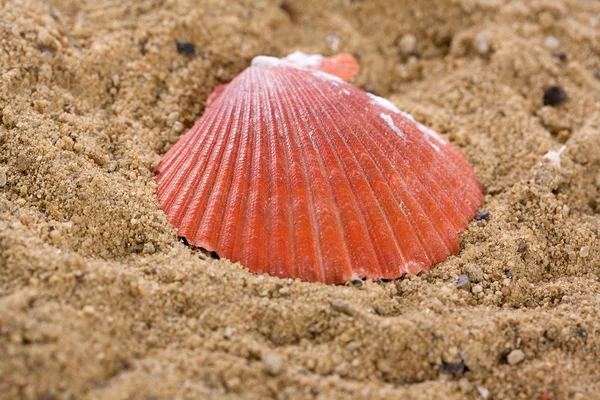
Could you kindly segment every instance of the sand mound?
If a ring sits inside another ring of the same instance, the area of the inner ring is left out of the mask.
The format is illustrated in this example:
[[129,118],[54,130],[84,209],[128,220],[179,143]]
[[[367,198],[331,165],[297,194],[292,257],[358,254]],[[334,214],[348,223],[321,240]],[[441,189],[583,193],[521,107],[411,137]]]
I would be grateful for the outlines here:
[[[73,398],[143,399],[192,398],[435,398],[532,399],[594,398],[600,390],[600,5],[595,0],[517,1],[470,0],[289,2],[141,1],[126,5],[111,0],[6,2],[0,17],[0,360],[0,398],[50,399]],[[360,58],[362,70],[355,84],[389,99],[460,147],[485,185],[487,219],[473,222],[462,238],[462,251],[428,273],[389,282],[366,282],[359,287],[310,284],[255,275],[226,261],[209,259],[181,243],[161,212],[154,194],[153,165],[200,115],[211,88],[232,78],[257,54],[281,56],[296,50],[328,54],[347,50]],[[565,91],[566,102],[544,106],[544,91],[556,84]],[[175,41],[192,42],[196,47],[178,46]]]

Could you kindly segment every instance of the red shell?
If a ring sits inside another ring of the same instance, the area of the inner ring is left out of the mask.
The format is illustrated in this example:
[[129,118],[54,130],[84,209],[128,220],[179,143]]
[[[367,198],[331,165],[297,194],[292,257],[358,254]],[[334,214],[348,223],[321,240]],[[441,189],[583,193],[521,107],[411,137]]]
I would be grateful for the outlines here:
[[178,231],[190,244],[202,247],[234,262],[238,261],[254,272],[328,283],[343,283],[353,277],[390,279],[427,269],[459,250],[459,232],[465,229],[483,201],[481,188],[469,164],[455,147],[393,106],[388,101],[369,94],[323,72],[274,62],[247,68],[225,88],[194,127],[168,151],[156,170],[157,192],[162,208]]

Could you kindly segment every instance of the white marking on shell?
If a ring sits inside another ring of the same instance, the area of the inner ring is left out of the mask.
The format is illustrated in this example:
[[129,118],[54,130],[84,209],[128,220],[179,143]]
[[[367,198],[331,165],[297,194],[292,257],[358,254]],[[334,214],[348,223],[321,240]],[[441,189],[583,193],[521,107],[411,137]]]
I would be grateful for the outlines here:
[[324,56],[317,54],[308,54],[298,51],[290,54],[281,60],[286,62],[290,62],[301,67],[312,68],[319,68],[323,62]]
[[380,116],[387,124],[392,130],[404,139],[406,138],[405,134],[396,126],[392,118],[389,114],[381,113]]
[[392,103],[388,100],[370,93],[366,93],[372,100],[372,104],[378,105],[386,109],[395,113],[401,113],[401,111]]
[[342,92],[347,95],[350,95],[350,91],[346,90],[348,89],[343,89]]
[[329,74],[319,70],[309,70],[314,76],[321,79],[330,81],[336,85],[336,86],[340,84],[341,83],[345,83],[342,79],[334,75]]
[[266,56],[255,56],[251,62],[251,66],[261,68],[280,66],[282,64],[282,60],[278,58],[274,57]]
[[447,141],[440,137],[436,132],[431,129],[420,123],[415,121],[416,124],[420,131],[423,133],[426,140],[437,152],[440,152],[440,148],[432,141],[437,141],[440,145],[446,145]]

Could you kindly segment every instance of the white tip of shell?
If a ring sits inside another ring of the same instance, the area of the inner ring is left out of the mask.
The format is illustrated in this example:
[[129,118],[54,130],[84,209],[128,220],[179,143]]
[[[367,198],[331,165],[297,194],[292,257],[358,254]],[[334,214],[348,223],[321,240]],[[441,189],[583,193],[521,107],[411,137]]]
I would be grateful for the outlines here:
[[308,54],[298,51],[290,54],[281,60],[288,61],[298,66],[308,68],[319,68],[322,64],[324,57],[318,54]]
[[262,68],[269,67],[273,67],[281,65],[282,61],[281,59],[275,57],[265,56],[255,56],[252,61],[251,66],[256,67]]

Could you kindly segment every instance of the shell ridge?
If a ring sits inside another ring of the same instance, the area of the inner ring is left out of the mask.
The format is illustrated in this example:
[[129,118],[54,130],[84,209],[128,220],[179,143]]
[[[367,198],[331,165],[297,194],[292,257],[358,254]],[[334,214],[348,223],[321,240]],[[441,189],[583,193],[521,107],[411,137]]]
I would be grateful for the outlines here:
[[[460,212],[460,210],[456,205],[456,203],[447,198],[448,194],[446,189],[441,187],[437,180],[447,180],[447,178],[437,174],[438,165],[433,168],[428,168],[422,159],[421,146],[419,141],[415,141],[411,132],[407,130],[406,134],[412,145],[411,152],[407,154],[404,143],[402,138],[398,138],[394,135],[381,135],[379,132],[386,130],[376,129],[377,125],[386,128],[379,121],[375,121],[375,129],[370,130],[376,135],[379,135],[384,142],[391,148],[383,151],[383,154],[388,154],[392,159],[392,164],[396,170],[396,165],[403,165],[410,174],[412,182],[422,188],[421,192],[427,198],[431,200],[429,203],[433,209],[441,214],[452,229],[446,229],[452,236],[456,235],[455,229],[459,229],[450,217],[446,208],[440,206],[439,200],[431,196],[429,191],[425,190],[428,186],[437,192],[443,194],[447,201],[456,212]],[[414,159],[420,168],[408,168],[405,159]],[[451,240],[446,246],[449,252],[455,247],[452,243],[457,241]],[[435,230],[445,243],[444,236],[430,223],[431,227]],[[434,179],[428,172],[432,170],[436,174]],[[396,125],[404,126],[405,123],[399,124],[403,121],[396,121]],[[409,120],[407,123],[410,129],[412,121]],[[425,213],[423,208],[425,215],[431,214],[431,212]],[[421,204],[418,200],[416,204]]]
[[[327,193],[333,207],[332,213],[334,217],[337,237],[343,246],[343,251],[342,253],[346,263],[345,267],[341,266],[336,268],[336,272],[340,272],[343,276],[345,269],[352,274],[352,263],[350,259],[350,253],[348,249],[347,243],[339,209],[334,192],[328,179],[324,179]],[[325,162],[317,144],[315,142],[316,138],[310,134],[311,129],[304,120],[304,118],[297,118],[304,129],[304,135],[307,137],[306,142],[306,147],[311,147],[314,152],[315,156],[321,175],[325,177],[328,175],[324,164]],[[295,101],[294,106],[300,109],[303,113],[307,114],[311,113],[307,108],[301,109],[305,104],[311,104],[310,100],[301,85],[295,77],[289,75],[288,79],[293,82],[299,98],[304,99],[304,102],[300,101]],[[328,144],[330,148],[332,147]]]
[[[373,100],[372,104],[380,107],[384,109],[393,111],[396,116],[400,115],[408,120],[405,123],[416,129],[422,139],[430,146],[440,152],[440,147],[432,143],[432,140],[436,140],[440,145],[443,145],[443,156],[451,160],[448,165],[453,172],[449,176],[443,177],[436,175],[436,180],[440,180],[445,183],[449,179],[453,182],[449,185],[452,190],[449,190],[456,196],[450,196],[449,200],[454,202],[455,208],[464,215],[464,210],[460,210],[462,205],[452,199],[457,198],[462,198],[465,193],[470,197],[466,200],[470,202],[471,192],[464,189],[463,183],[465,180],[457,182],[456,176],[463,176],[467,175],[456,167],[458,163],[473,173],[472,168],[464,158],[449,142],[442,138],[429,128],[415,120],[413,116],[396,108],[394,104],[387,100],[374,95],[366,94]],[[468,213],[464,218],[467,222],[472,218],[471,209],[476,208],[481,203],[480,199],[476,197],[473,201]],[[419,140],[413,142],[419,144],[418,148],[421,150],[423,143]],[[445,193],[448,191],[448,187],[443,187]],[[463,190],[453,190],[460,186]],[[437,167],[433,172],[437,174]],[[456,229],[459,228],[453,223]],[[419,163],[424,163],[420,159]]]
[[[229,141],[230,129],[226,129],[232,125],[232,116],[236,110],[233,106],[233,102],[229,102],[231,106],[228,109],[228,113],[222,116],[219,120],[218,124],[210,131],[216,139],[213,146],[207,154],[206,161],[202,166],[197,166],[193,168],[193,172],[188,180],[193,183],[193,188],[188,194],[185,204],[182,208],[186,211],[185,216],[181,221],[180,226],[180,232],[182,236],[187,237],[191,244],[195,245],[206,244],[206,238],[198,235],[204,213],[207,207],[211,189],[215,180],[218,175],[218,167],[223,156],[223,150]],[[220,132],[228,132],[224,135]],[[200,179],[196,179],[200,173]],[[214,243],[210,247],[214,247]]]
[[[171,181],[174,175],[177,175],[180,166],[185,163],[187,157],[195,157],[198,155],[193,152],[200,147],[208,135],[199,132],[198,123],[196,123],[190,130],[177,141],[175,145],[168,150],[168,157],[163,157],[163,158],[157,168],[157,182],[160,187],[163,188],[162,183],[166,181]],[[213,121],[216,117],[216,114],[215,113],[205,116],[210,120],[211,116]],[[189,144],[195,142],[197,143],[189,147]],[[197,139],[198,140],[189,140],[189,138]],[[168,189],[168,186],[163,187]]]
[[[431,140],[435,140],[443,147],[436,146],[441,154],[450,161],[446,165],[448,172],[445,177],[440,175],[441,168],[435,168],[431,171],[435,176],[434,182],[438,183],[444,190],[449,200],[453,202],[455,207],[464,217],[464,222],[460,225],[463,226],[472,219],[473,208],[478,208],[481,202],[477,196],[472,197],[472,192],[468,187],[469,179],[458,179],[470,175],[474,176],[474,172],[463,155],[459,153],[453,145],[442,138],[430,128],[413,119],[411,119],[415,129],[429,145],[432,145]],[[424,155],[423,150],[424,146],[420,146],[419,153],[422,159]],[[459,198],[465,200],[468,204],[455,200]],[[459,164],[462,168],[457,168]]]
[[221,220],[221,227],[216,247],[222,252],[222,257],[226,258],[234,262],[239,261],[238,252],[238,246],[241,240],[241,234],[244,223],[244,217],[245,201],[249,188],[249,179],[245,176],[247,168],[251,163],[252,152],[248,151],[252,139],[253,129],[253,125],[248,123],[253,110],[252,101],[244,109],[244,114],[240,113],[240,123],[241,129],[239,153],[239,157],[235,165],[231,184],[232,188],[226,204],[226,210]]
[[[351,183],[347,177],[347,174],[343,174],[343,178],[348,188],[352,193],[351,201],[355,208],[360,211],[357,214],[360,220],[360,225],[361,235],[366,239],[365,242],[371,251],[373,259],[377,260],[376,268],[381,272],[381,265],[383,264],[383,260],[379,259],[379,255],[382,252],[377,252],[374,246],[374,243],[378,242],[373,235],[373,232],[370,232],[367,221],[369,219],[365,213],[364,205],[356,202],[359,197],[355,187]],[[333,157],[337,160],[337,164],[341,170],[347,170],[347,168],[341,160],[340,156],[334,151],[332,152]],[[356,271],[354,262],[350,263],[352,271]],[[344,228],[344,224],[342,224],[342,230],[346,236],[347,233],[347,228]],[[326,98],[325,94],[321,91],[319,91],[322,97]],[[326,112],[323,116],[331,120]],[[329,147],[333,149],[334,147],[329,141]],[[354,160],[357,167],[359,166],[357,160]],[[317,76],[316,79],[320,79]],[[318,86],[316,86],[318,91]]]
[[[280,213],[285,213],[281,219],[282,227],[285,231],[282,237],[283,247],[288,247],[283,249],[283,253],[284,265],[278,266],[282,269],[274,272],[276,276],[285,276],[285,271],[290,275],[297,275],[294,261],[295,259],[295,245],[291,228],[294,224],[293,211],[290,195],[291,191],[289,175],[287,172],[289,167],[288,162],[289,156],[286,151],[285,144],[282,144],[278,132],[284,132],[283,135],[287,135],[290,129],[283,125],[287,122],[285,118],[281,118],[281,111],[273,107],[271,103],[277,104],[277,102],[264,101],[265,115],[268,121],[272,121],[272,124],[266,124],[267,126],[271,157],[270,164],[271,169],[268,175],[273,178],[279,176],[283,182],[272,181],[275,188],[275,201],[279,200],[272,210],[281,209]],[[275,90],[271,95],[272,98],[278,97],[278,93]],[[272,264],[271,258],[267,261]],[[268,254],[271,257],[271,249]],[[285,263],[286,257],[289,262]],[[286,154],[280,156],[282,152]],[[283,183],[283,187],[279,184]],[[292,271],[288,270],[292,267]]]
[[[302,178],[301,184],[306,188],[308,203],[308,214],[310,222],[311,233],[314,238],[316,253],[317,251],[319,273],[321,281],[325,281],[325,274],[323,262],[323,250],[321,247],[320,233],[319,226],[313,205],[314,201],[310,180],[309,174],[304,157],[298,157]],[[280,109],[283,120],[290,121],[289,113],[296,105],[294,99],[290,99],[284,90],[280,90],[279,94],[284,101],[280,102]],[[296,127],[290,125],[288,136],[291,141],[292,146],[290,150],[293,151],[293,148],[302,149],[301,141],[300,137],[301,133],[297,131]],[[289,74],[283,72],[283,68],[278,72],[280,81],[287,86],[286,89],[294,86],[289,83],[289,76],[294,69],[286,68]]]
[[[192,128],[177,141],[170,151],[171,152],[170,156],[162,166],[162,168],[169,168],[173,162],[178,161],[179,164],[185,162],[186,158],[180,151],[181,150],[187,154],[193,154],[194,149],[201,146],[200,144],[196,143],[197,144],[186,149],[189,144],[197,141],[196,139],[198,135],[202,135],[202,132],[198,132],[200,119]],[[205,107],[204,114],[201,118],[202,121],[205,116],[212,116],[212,121],[214,121],[228,102],[222,102],[216,110],[208,110],[208,107]],[[214,101],[210,105],[214,105],[215,101]],[[218,85],[222,87],[227,85]],[[203,131],[208,133],[208,130]],[[205,133],[203,136],[207,136]]]
[[[197,180],[193,179],[189,179],[189,175],[196,176],[203,171],[209,155],[218,139],[218,135],[210,135],[218,118],[218,114],[214,113],[207,118],[210,123],[209,127],[203,132],[200,131],[198,123],[190,138],[189,144],[198,135],[209,141],[207,146],[204,140],[197,140],[191,148],[189,152],[181,153],[178,157],[177,162],[170,165],[165,171],[165,176],[164,183],[167,187],[172,188],[171,195],[166,196],[167,203],[164,206],[165,211],[171,221],[174,225],[179,224],[181,219],[179,213],[187,210],[187,205],[191,199],[189,193],[191,186]],[[178,204],[175,200],[176,198],[183,199]],[[195,156],[191,159],[187,157],[188,154]],[[199,151],[202,146],[205,150]],[[189,200],[184,204],[183,200]],[[199,164],[198,160],[203,160]]]
[[[435,151],[428,148],[425,144],[430,145],[426,140],[420,141],[412,140],[414,147],[412,151],[415,157],[415,161],[421,165],[421,176],[426,182],[426,184],[439,189],[438,193],[444,196],[444,201],[450,205],[454,209],[453,213],[457,213],[462,217],[462,221],[452,224],[456,230],[467,223],[471,219],[466,211],[469,207],[464,207],[457,199],[465,199],[465,194],[471,192],[459,189],[463,186],[457,177],[463,177],[465,173],[460,173],[456,167],[458,161],[448,154],[448,145],[443,146],[440,152],[431,156],[427,152]],[[413,137],[415,128],[425,139],[425,134],[421,131],[416,123],[409,120],[407,123],[411,129],[408,133]],[[445,169],[440,168],[440,164],[441,154],[446,161]],[[460,160],[460,164],[464,166],[467,160]],[[445,211],[445,207],[440,207],[438,204],[438,208]],[[448,174],[441,174],[447,169]],[[434,160],[428,164],[427,160]],[[448,217],[450,221],[456,220]]]
[[[179,224],[179,231],[180,235],[184,232],[183,213],[187,213],[190,207],[190,203],[196,202],[199,186],[201,183],[202,179],[195,179],[199,176],[206,176],[205,172],[210,163],[215,148],[221,139],[219,135],[215,134],[219,129],[224,119],[219,119],[219,114],[215,114],[214,119],[209,127],[205,131],[204,135],[210,139],[209,143],[198,140],[194,147],[196,157],[186,162],[185,154],[181,156],[181,162],[171,167],[177,175],[179,170],[185,171],[181,175],[179,180],[181,183],[177,192],[177,195],[181,200],[170,205],[170,211],[174,216],[175,223]],[[226,116],[234,109],[231,102],[228,107],[223,111]],[[189,240],[193,241],[196,239],[190,236]]]
[[[364,124],[369,128],[370,135],[357,136],[357,140],[363,142],[368,141],[383,156],[375,158],[378,164],[385,161],[387,167],[403,178],[395,188],[395,198],[399,201],[406,202],[413,214],[421,215],[419,219],[429,227],[438,237],[445,249],[448,255],[451,251],[451,241],[447,243],[447,234],[455,234],[454,227],[447,217],[442,213],[449,228],[444,229],[448,233],[442,234],[431,221],[431,213],[426,212],[421,203],[414,195],[412,191],[408,189],[411,185],[420,188],[419,192],[428,200],[428,204],[437,210],[439,207],[427,189],[427,185],[420,179],[414,168],[410,168],[406,161],[406,157],[403,150],[408,138],[397,138],[395,134],[391,135],[386,135],[382,133],[390,129],[386,121],[382,121],[375,119],[370,120],[365,119]],[[410,224],[418,235],[421,244],[424,250],[430,254],[428,258],[435,258],[434,244],[427,239],[427,235],[418,223],[414,223],[408,218]],[[349,112],[357,112],[350,107]],[[394,138],[392,142],[389,137]]]
[[[259,125],[260,131],[255,124],[252,124],[251,130],[254,134],[253,137],[252,156],[249,187],[247,203],[247,210],[245,214],[245,227],[242,232],[242,245],[240,251],[240,260],[243,265],[257,273],[264,273],[267,266],[265,260],[266,255],[265,246],[266,229],[263,223],[266,213],[268,194],[263,184],[265,179],[264,164],[265,144],[264,135],[262,131],[263,127]],[[248,81],[252,81],[256,75],[254,69],[246,69],[249,73],[247,77]],[[247,91],[242,95],[247,96]]]
[[[232,262],[241,262],[243,266],[257,272],[256,266],[250,265],[248,261],[244,259],[243,248],[246,235],[250,228],[248,228],[250,211],[250,200],[252,197],[252,185],[253,183],[252,176],[246,176],[248,170],[245,170],[243,178],[244,182],[243,188],[244,198],[240,199],[240,205],[241,221],[240,221],[234,238],[230,256]],[[253,151],[256,140],[255,125],[253,124],[249,124],[248,129],[248,141],[247,152],[248,164],[250,171],[255,163],[255,152]],[[253,110],[248,107],[250,112]]]
[[[348,131],[352,133],[352,138],[363,150],[368,150],[369,146],[364,141],[369,135],[369,130],[364,130],[363,134],[359,134],[355,131],[354,127],[347,123],[343,116],[336,107],[342,107],[349,111],[358,118],[361,118],[360,110],[353,110],[348,108],[343,102],[333,104],[332,100],[327,100],[332,106],[331,108],[339,115],[341,123],[345,124],[348,129]],[[404,217],[402,222],[406,224],[411,230],[413,232],[417,234],[417,241],[420,246],[420,250],[425,257],[426,261],[430,261],[426,251],[426,247],[419,237],[417,233],[418,231],[411,222],[403,208],[397,206],[397,209]],[[384,177],[386,175],[380,164],[377,161],[379,157],[374,158],[370,157],[372,163],[377,166],[377,172],[382,182],[384,182],[390,194],[390,197],[394,199],[399,203],[398,199],[398,195],[392,188]],[[350,146],[344,136],[340,134],[338,135],[346,147]],[[396,230],[389,226],[395,238],[398,237]],[[410,264],[406,261],[406,257],[403,257],[404,261],[402,266],[407,266]],[[391,223],[388,216],[388,212],[383,212],[390,225]],[[386,152],[380,151],[381,155],[385,157]],[[398,247],[402,250],[402,247],[398,242]],[[408,190],[406,194],[410,196],[410,192]],[[364,120],[365,124],[367,122],[365,118]],[[370,152],[366,151],[365,155]],[[364,169],[364,165],[360,168]],[[370,139],[371,143],[374,140]],[[394,226],[397,226],[398,221]],[[390,212],[393,210],[387,210]]]
[[232,117],[232,122],[229,131],[233,133],[228,136],[226,147],[223,151],[223,157],[218,164],[215,184],[211,189],[207,199],[206,204],[202,213],[202,217],[199,221],[196,236],[204,237],[207,242],[214,243],[214,247],[220,256],[226,258],[230,258],[230,254],[220,244],[224,236],[228,232],[223,233],[223,229],[227,227],[226,220],[227,213],[235,209],[231,207],[231,202],[235,200],[231,198],[235,191],[233,191],[236,168],[241,160],[238,156],[245,129],[239,129],[243,124],[243,112],[246,100],[244,97],[240,99],[241,104],[235,108]]
[[[401,273],[402,266],[407,264],[407,259],[395,233],[390,220],[389,220],[385,205],[375,194],[375,188],[371,184],[367,178],[368,174],[363,164],[356,158],[356,154],[350,150],[350,146],[346,139],[339,129],[335,124],[344,123],[350,131],[353,131],[353,127],[346,123],[345,118],[337,111],[338,103],[333,103],[322,89],[320,84],[319,77],[310,77],[310,81],[316,91],[320,92],[323,101],[329,104],[329,111],[337,113],[340,117],[340,121],[337,121],[325,112],[319,114],[319,118],[326,118],[330,120],[333,128],[338,134],[337,136],[347,152],[350,154],[358,171],[360,171],[365,182],[366,187],[376,206],[378,211],[377,215],[382,221],[387,230],[387,235],[395,245],[395,255],[401,259],[401,264],[391,266],[389,261],[380,260],[380,266],[384,266],[387,268],[394,267],[398,268],[398,273]],[[380,245],[384,245],[380,236],[373,237],[369,235],[372,242]],[[364,154],[373,162],[372,158],[366,152]],[[374,217],[367,217],[370,220]],[[360,198],[356,192],[357,198]],[[377,251],[378,254],[383,252]],[[354,186],[351,182],[350,186]]]

